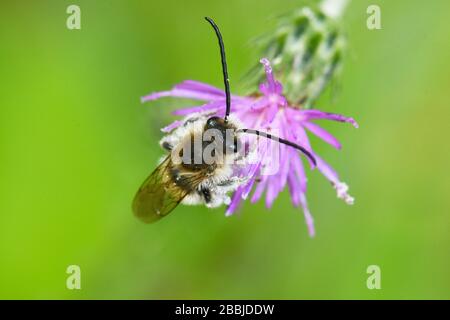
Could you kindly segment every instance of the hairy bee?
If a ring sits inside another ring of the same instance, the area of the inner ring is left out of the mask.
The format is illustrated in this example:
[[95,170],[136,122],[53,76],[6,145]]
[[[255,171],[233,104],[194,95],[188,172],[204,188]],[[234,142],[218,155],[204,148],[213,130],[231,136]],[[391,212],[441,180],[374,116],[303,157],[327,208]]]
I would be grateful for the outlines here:
[[220,50],[226,97],[226,110],[224,118],[213,116],[209,113],[197,114],[185,118],[182,125],[175,129],[168,135],[161,140],[160,145],[170,153],[144,182],[139,189],[133,201],[133,210],[135,215],[144,222],[149,223],[156,221],[168,214],[180,203],[187,204],[204,204],[209,207],[216,207],[222,204],[229,204],[230,200],[228,193],[234,191],[248,179],[235,174],[239,166],[239,160],[244,160],[249,154],[242,148],[241,133],[253,134],[277,141],[291,146],[301,151],[315,163],[314,157],[304,148],[293,143],[254,129],[245,129],[237,119],[230,115],[231,105],[229,82],[223,41],[219,29],[211,18],[205,18],[213,27],[218,38]]
[[[204,204],[209,207],[215,207],[231,202],[228,193],[235,190],[246,178],[237,178],[235,168],[237,161],[246,156],[239,149],[239,133],[240,126],[238,120],[232,118],[227,121],[218,117],[208,117],[208,115],[201,115],[194,118],[187,117],[183,124],[161,140],[160,145],[170,153],[143,184],[136,195],[133,204],[135,215],[145,222],[152,222],[167,214],[181,202],[185,204]],[[208,132],[212,132],[212,139],[204,140]],[[210,157],[204,157],[208,148]],[[227,129],[230,134],[226,137]],[[195,146],[200,144],[200,148]]]

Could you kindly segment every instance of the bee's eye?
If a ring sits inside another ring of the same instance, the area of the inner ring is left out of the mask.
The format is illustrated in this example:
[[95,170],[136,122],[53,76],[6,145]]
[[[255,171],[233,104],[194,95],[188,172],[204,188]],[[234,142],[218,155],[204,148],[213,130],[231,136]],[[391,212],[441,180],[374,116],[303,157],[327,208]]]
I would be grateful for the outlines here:
[[221,122],[222,118],[214,116],[209,118],[206,123],[206,128],[208,129],[212,128],[216,128]]

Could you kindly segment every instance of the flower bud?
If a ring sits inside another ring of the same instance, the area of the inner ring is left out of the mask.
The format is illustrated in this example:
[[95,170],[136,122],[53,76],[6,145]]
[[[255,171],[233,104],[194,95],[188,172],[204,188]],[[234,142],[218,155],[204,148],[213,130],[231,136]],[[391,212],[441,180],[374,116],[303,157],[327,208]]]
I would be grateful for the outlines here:
[[[290,104],[304,108],[310,108],[329,82],[335,77],[340,68],[344,53],[346,41],[341,29],[339,17],[347,0],[328,0],[322,2],[320,6],[300,8],[291,13],[280,18],[280,22],[274,31],[260,39],[256,44],[260,49],[259,57],[267,57],[272,63],[275,76],[284,86],[284,93]],[[250,78],[249,85],[256,88],[255,84],[263,82],[265,77],[264,73],[258,65],[249,74]]]

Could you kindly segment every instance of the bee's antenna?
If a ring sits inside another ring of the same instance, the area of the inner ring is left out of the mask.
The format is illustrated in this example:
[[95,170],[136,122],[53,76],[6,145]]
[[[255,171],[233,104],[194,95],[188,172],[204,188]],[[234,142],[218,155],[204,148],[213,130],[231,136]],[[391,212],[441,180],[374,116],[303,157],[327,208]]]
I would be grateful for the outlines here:
[[227,67],[225,52],[225,49],[222,37],[220,31],[218,27],[212,19],[208,17],[204,17],[211,25],[214,29],[218,39],[220,49],[222,66],[224,81],[226,97],[226,110],[224,120],[226,122],[228,121],[228,117],[230,113],[231,109],[231,105],[230,90],[228,74]]
[[304,148],[292,142],[272,135],[268,133],[262,132],[258,130],[250,129],[241,129],[237,131],[240,131],[246,133],[253,134],[277,141],[283,144],[290,146],[299,150],[304,154],[313,162],[314,166],[317,166],[317,162],[313,155],[308,151]]

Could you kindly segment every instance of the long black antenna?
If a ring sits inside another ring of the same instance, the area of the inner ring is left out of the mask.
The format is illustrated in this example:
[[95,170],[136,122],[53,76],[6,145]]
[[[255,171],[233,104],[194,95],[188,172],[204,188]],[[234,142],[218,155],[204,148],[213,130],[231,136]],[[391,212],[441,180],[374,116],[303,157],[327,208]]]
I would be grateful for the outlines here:
[[218,27],[212,19],[208,17],[204,17],[211,25],[214,29],[218,39],[220,50],[221,56],[221,60],[223,73],[225,89],[226,97],[226,110],[225,114],[224,121],[227,122],[231,109],[231,103],[230,90],[228,73],[225,53],[225,49],[222,37],[220,31]]
[[318,166],[316,160],[312,154],[304,148],[292,142],[272,135],[268,133],[262,132],[258,130],[252,129],[241,129],[237,131],[240,131],[246,133],[253,134],[277,141],[286,145],[290,146],[299,150],[304,154],[313,162],[314,166]]
[[[226,110],[225,114],[224,121],[227,122],[231,109],[231,105],[230,90],[226,59],[224,43],[219,29],[215,22],[209,17],[204,17],[211,25],[214,29],[217,36],[220,49],[222,66],[224,81],[226,97]],[[272,135],[268,133],[262,132],[258,130],[252,129],[241,129],[237,130],[245,133],[253,134],[277,141],[286,145],[290,146],[299,150],[309,158],[313,162],[314,166],[318,166],[316,160],[312,154],[304,148],[292,142]]]

